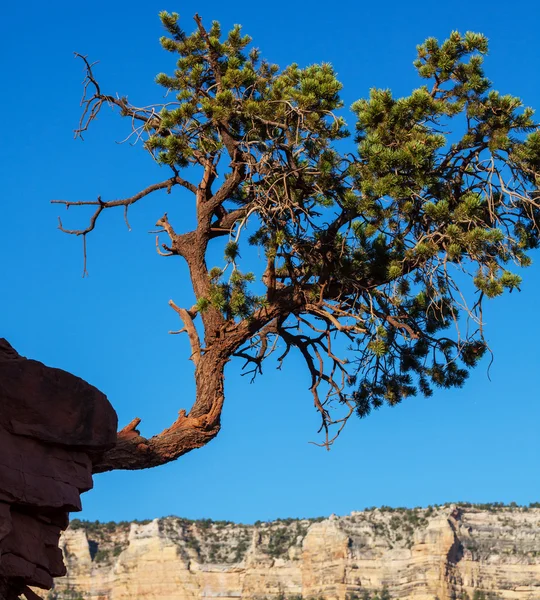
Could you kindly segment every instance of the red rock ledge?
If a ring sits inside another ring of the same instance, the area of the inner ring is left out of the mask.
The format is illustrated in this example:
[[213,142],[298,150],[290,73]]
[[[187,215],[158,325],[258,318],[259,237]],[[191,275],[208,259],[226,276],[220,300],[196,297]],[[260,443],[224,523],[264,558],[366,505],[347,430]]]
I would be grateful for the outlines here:
[[81,510],[80,494],[92,488],[92,457],[114,446],[116,438],[117,416],[105,395],[81,379],[69,373],[20,356],[5,339],[0,338],[0,600],[13,600],[23,593],[29,598],[35,598],[28,585],[50,590],[54,578],[66,574],[58,542],[61,531],[67,527],[69,512]]

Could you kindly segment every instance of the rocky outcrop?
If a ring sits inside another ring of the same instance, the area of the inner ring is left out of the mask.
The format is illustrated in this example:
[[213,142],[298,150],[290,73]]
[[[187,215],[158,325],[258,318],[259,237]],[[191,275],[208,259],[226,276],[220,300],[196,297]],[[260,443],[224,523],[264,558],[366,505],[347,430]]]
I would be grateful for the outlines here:
[[248,526],[222,522],[192,521],[171,517],[145,523],[97,524],[76,522],[63,534],[61,543],[68,569],[67,575],[57,580],[51,597],[61,600],[174,600],[260,598],[273,599],[297,596],[340,600],[386,587],[394,600],[453,600],[480,589],[496,593],[498,598],[509,600],[540,600],[540,509],[496,506],[486,508],[446,506],[426,509],[378,509],[318,520],[285,520]]
[[53,583],[53,578],[66,573],[58,543],[61,531],[68,526],[68,512],[81,510],[80,494],[92,487],[92,456],[114,446],[117,426],[116,414],[105,396],[95,388],[74,375],[19,356],[6,340],[0,340],[0,599],[16,597],[28,585],[49,589]]

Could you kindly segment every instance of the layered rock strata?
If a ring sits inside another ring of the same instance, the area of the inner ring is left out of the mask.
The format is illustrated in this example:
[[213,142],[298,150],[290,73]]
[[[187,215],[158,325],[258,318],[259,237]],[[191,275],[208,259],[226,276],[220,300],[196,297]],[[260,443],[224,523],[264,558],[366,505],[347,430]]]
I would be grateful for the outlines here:
[[41,363],[21,357],[6,340],[0,339],[0,600],[15,598],[24,590],[30,596],[27,585],[50,589],[54,578],[66,573],[58,543],[61,531],[68,526],[68,512],[81,510],[80,494],[92,487],[92,456],[115,445],[117,422],[116,414],[104,395],[81,379],[61,370],[47,367]]
[[61,543],[68,568],[67,576],[57,580],[51,597],[61,600],[180,600],[257,598],[274,599],[296,596],[342,600],[386,587],[394,600],[453,600],[478,590],[495,593],[503,600],[540,600],[540,508],[486,508],[447,506],[427,509],[379,509],[319,520],[287,520],[250,526],[206,521],[193,522],[173,517],[143,523],[101,524],[76,523],[63,534]]

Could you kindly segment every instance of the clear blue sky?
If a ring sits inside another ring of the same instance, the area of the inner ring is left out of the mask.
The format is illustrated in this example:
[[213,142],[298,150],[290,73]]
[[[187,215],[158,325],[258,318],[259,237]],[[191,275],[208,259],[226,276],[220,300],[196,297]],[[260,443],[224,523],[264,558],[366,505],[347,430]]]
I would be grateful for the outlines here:
[[[182,197],[160,197],[131,212],[132,233],[126,231],[121,214],[107,214],[88,242],[90,278],[82,279],[81,241],[56,230],[59,207],[49,205],[50,198],[91,199],[100,194],[106,199],[129,195],[163,177],[141,149],[115,143],[127,132],[119,118],[103,115],[83,143],[71,138],[78,121],[82,71],[72,54],[74,50],[100,61],[98,72],[104,90],[128,95],[135,104],[158,101],[153,75],[171,67],[171,57],[160,50],[158,10],[180,11],[187,29],[195,12],[229,26],[239,21],[267,58],[284,66],[288,63],[332,62],[345,86],[343,96],[347,106],[374,87],[389,87],[402,96],[418,84],[412,64],[416,45],[432,35],[443,39],[452,29],[481,31],[491,39],[486,71],[498,90],[515,95],[540,110],[538,25],[540,5],[532,0],[511,3],[495,0],[487,6],[466,2],[347,2],[334,5],[277,0],[272,3],[196,1],[70,2],[31,2],[0,8],[0,58],[4,88],[0,98],[2,182],[0,332],[23,354],[78,374],[104,391],[118,410],[121,425],[140,415],[143,434],[149,436],[171,423],[180,407],[190,408],[193,386],[186,340],[166,333],[178,325],[168,299],[189,305],[181,260],[157,258],[149,230],[166,209],[171,213]],[[371,505],[424,505],[456,500],[532,502],[540,500],[539,375],[537,310],[540,293],[540,258],[524,274],[523,291],[491,302],[486,316],[489,340],[496,357],[489,381],[484,362],[462,390],[438,391],[432,399],[414,398],[396,408],[380,410],[364,420],[352,422],[330,453],[307,443],[316,438],[317,418],[310,399],[307,374],[293,360],[283,372],[269,371],[254,385],[239,377],[236,363],[228,369],[222,433],[209,445],[157,470],[103,474],[95,478],[95,489],[84,496],[83,518],[104,520],[146,518],[170,514],[248,522],[279,517],[342,514]],[[77,225],[83,215],[72,211],[69,224]]]

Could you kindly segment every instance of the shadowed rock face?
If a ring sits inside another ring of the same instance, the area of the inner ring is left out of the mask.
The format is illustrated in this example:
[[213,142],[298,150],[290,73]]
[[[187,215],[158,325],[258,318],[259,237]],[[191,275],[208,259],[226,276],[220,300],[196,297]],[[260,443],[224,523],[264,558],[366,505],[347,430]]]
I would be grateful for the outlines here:
[[51,589],[53,578],[66,573],[58,543],[61,531],[68,526],[68,512],[81,510],[80,494],[92,487],[92,457],[114,446],[117,427],[117,415],[104,394],[78,377],[61,370],[47,367],[41,363],[21,357],[6,340],[0,338],[0,600],[12,600],[28,585]]

